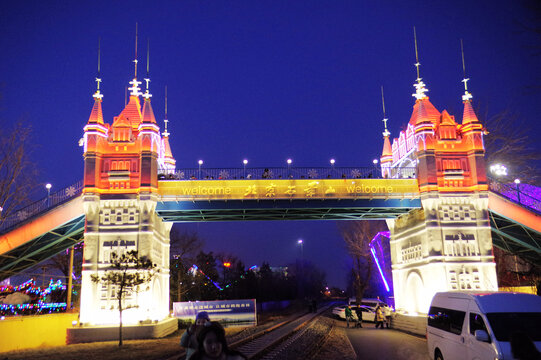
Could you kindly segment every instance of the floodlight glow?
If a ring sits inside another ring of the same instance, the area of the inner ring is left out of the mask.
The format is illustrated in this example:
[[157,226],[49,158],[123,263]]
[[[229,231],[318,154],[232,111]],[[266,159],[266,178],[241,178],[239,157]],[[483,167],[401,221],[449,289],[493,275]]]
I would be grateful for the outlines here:
[[376,159],[374,159],[373,162],[374,165],[378,164],[378,160]]
[[330,161],[331,165],[334,165],[335,163],[335,159],[331,159]]
[[506,166],[505,166],[501,164],[495,164],[490,166],[490,171],[496,176],[506,176],[508,175]]
[[198,163],[200,165],[202,165],[203,164],[203,160],[199,160]]
[[288,165],[292,163],[292,159],[287,159],[287,163]]
[[47,190],[50,190],[52,186],[50,183],[47,183],[45,186]]
[[516,184],[520,184],[521,183],[520,178],[519,180],[518,178],[514,180],[515,185]]
[[244,159],[243,162],[244,165],[247,165],[248,161],[247,159]]
[[298,244],[303,244],[303,240],[301,239],[299,239],[298,242]]

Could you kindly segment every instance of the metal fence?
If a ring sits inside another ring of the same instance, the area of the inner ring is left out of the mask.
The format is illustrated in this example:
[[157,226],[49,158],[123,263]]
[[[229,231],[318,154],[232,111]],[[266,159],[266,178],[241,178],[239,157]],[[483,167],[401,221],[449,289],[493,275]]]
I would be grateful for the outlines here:
[[[199,168],[179,169],[173,172],[169,171],[159,171],[158,176],[158,180],[226,180],[259,179],[362,179],[373,178],[382,179],[380,167],[310,167],[274,167],[272,168]],[[396,170],[396,178],[415,178],[415,168],[402,168]]]
[[527,184],[503,183],[497,180],[498,179],[489,178],[489,189],[508,199],[527,207],[540,214],[541,214],[541,188],[536,186]]
[[6,232],[20,223],[35,217],[58,205],[78,196],[81,194],[83,187],[83,180],[81,180],[76,183],[52,193],[48,196],[14,212],[11,216],[0,220],[0,233],[4,233]]

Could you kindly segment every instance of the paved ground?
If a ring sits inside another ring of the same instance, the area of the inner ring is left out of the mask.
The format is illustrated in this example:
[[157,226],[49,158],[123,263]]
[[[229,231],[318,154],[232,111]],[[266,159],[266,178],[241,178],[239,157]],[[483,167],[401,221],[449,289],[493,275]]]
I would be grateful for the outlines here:
[[[362,328],[346,328],[346,334],[352,345],[358,359],[399,360],[425,360],[429,359],[427,349],[426,341],[424,338],[408,334],[392,329],[376,329],[373,323],[364,323]],[[341,327],[346,327],[345,321],[341,321]]]

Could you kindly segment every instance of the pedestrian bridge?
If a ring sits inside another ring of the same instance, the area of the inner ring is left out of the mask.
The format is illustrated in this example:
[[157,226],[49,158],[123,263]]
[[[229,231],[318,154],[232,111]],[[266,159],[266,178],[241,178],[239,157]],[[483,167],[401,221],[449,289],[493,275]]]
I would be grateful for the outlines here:
[[[295,173],[290,169],[283,169],[283,174],[273,169],[260,169],[260,173],[238,169],[234,172],[193,170],[161,176],[158,187],[157,213],[164,221],[181,222],[240,221],[263,220],[348,220],[393,218],[422,206],[416,178],[390,179],[376,179],[373,171],[347,171],[343,169],[329,169],[329,174],[311,172]],[[19,211],[0,225],[0,280],[9,277],[37,264],[82,241],[85,221],[82,194],[82,181],[54,193],[47,199],[43,199]],[[489,211],[494,245],[521,255],[533,262],[541,262],[541,201],[535,194],[493,181],[489,193]],[[194,180],[195,174],[202,175],[203,180]]]

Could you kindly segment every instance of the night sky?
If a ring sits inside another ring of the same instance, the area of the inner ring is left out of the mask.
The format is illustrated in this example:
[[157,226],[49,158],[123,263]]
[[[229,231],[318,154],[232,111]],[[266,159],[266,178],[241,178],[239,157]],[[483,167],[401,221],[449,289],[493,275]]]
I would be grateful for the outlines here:
[[[540,93],[531,89],[541,81],[540,58],[534,55],[535,36],[522,25],[533,25],[530,11],[519,1],[279,1],[86,1],[84,5],[66,1],[5,1],[0,12],[0,95],[0,124],[7,127],[21,117],[33,125],[36,147],[32,157],[41,170],[40,183],[52,183],[54,192],[83,178],[82,148],[77,145],[91,110],[96,83],[98,40],[101,36],[101,68],[104,120],[109,123],[123,110],[126,86],[133,77],[135,22],[139,27],[139,80],[146,74],[147,38],[150,42],[150,88],[154,112],[163,130],[164,106],[164,87],[168,85],[168,114],[171,147],[179,168],[196,167],[198,159],[204,159],[204,168],[241,167],[245,157],[253,167],[285,166],[286,158],[293,158],[293,166],[306,167],[329,166],[329,159],[336,158],[336,166],[368,166],[381,154],[383,125],[380,86],[384,86],[389,129],[395,137],[409,120],[414,102],[415,61],[413,26],[417,29],[421,75],[429,91],[429,98],[439,111],[446,109],[461,122],[463,85],[460,39],[464,40],[466,71],[474,105],[490,116],[507,109],[516,113],[531,127],[532,134],[541,134],[538,116],[541,112]],[[334,221],[324,222],[290,222],[224,223],[181,225],[184,229],[198,231],[206,242],[205,251],[233,253],[249,266],[267,261],[273,266],[288,264],[301,256],[297,239],[304,238],[304,257],[326,270],[329,285],[345,286],[348,259]]]

